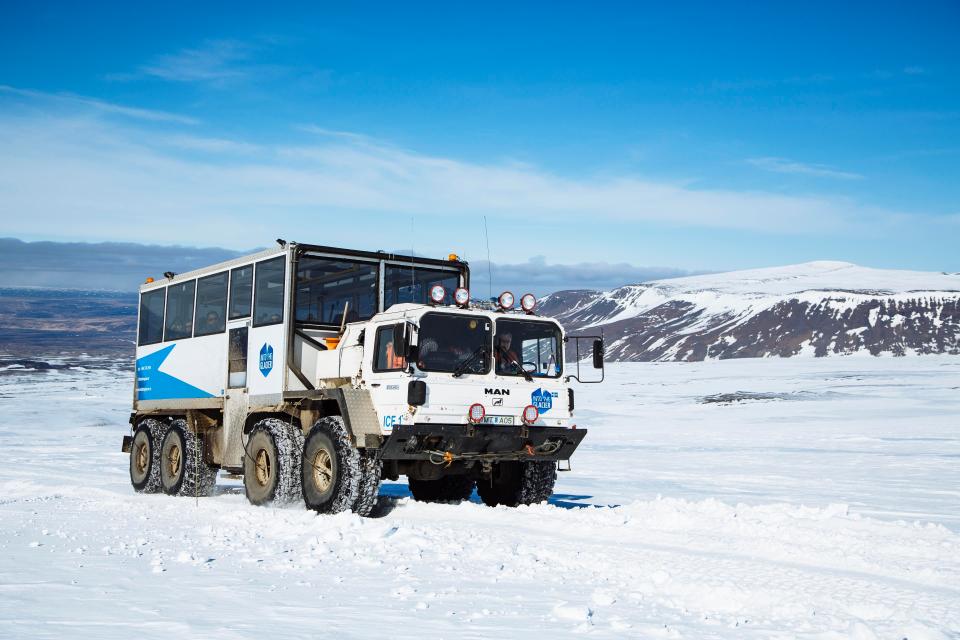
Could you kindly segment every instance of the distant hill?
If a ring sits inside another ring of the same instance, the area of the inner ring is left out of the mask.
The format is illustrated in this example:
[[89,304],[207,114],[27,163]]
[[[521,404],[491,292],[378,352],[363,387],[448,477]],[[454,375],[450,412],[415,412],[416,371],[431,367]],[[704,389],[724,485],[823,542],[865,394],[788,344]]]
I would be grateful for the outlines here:
[[93,355],[112,355],[132,358],[136,331],[137,293],[15,288],[0,288],[0,354],[21,356],[89,353]]
[[872,269],[842,262],[814,262],[791,266],[668,279],[627,286],[604,292],[573,290],[556,292],[542,299],[538,311],[558,318],[572,332],[604,331],[609,359],[624,361],[700,360],[718,358],[809,355],[816,356],[858,353],[900,355],[938,353],[960,354],[960,274]]
[[[842,262],[814,262],[792,266],[659,280],[617,288],[610,291],[574,290],[561,291],[542,298],[537,312],[558,318],[571,333],[604,331],[609,361],[649,361],[776,356],[821,356],[841,354],[904,355],[934,353],[960,354],[960,274],[869,269]],[[0,354],[24,355],[87,354],[132,357],[136,330],[136,293],[124,293],[0,287]]]

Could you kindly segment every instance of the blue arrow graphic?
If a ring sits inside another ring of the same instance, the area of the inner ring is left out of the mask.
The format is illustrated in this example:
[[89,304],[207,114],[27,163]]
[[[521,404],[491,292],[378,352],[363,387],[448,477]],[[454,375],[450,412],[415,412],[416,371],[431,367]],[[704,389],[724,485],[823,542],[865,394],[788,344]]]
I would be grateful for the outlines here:
[[137,379],[136,383],[138,400],[152,400],[214,397],[213,395],[159,370],[161,366],[176,345],[171,345],[136,360]]

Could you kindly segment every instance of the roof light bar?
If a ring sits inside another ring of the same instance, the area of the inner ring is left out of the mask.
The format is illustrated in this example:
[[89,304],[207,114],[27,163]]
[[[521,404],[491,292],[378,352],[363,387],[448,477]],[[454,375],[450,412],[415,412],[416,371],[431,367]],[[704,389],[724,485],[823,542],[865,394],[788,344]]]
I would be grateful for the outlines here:
[[520,300],[521,307],[525,312],[529,314],[533,313],[537,303],[536,297],[532,293],[527,293],[522,296]]
[[441,304],[444,300],[446,296],[446,292],[443,286],[438,284],[434,284],[430,289],[430,297],[431,301],[435,304]]

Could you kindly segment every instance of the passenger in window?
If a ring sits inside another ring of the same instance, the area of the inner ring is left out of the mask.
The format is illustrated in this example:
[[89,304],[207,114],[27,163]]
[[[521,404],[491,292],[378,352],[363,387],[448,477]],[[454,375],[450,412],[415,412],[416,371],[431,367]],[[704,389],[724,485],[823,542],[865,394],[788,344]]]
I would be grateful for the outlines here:
[[221,326],[219,315],[214,311],[210,311],[206,316],[204,323],[201,329],[201,332],[206,333],[213,333],[219,331]]
[[496,369],[497,373],[510,373],[515,372],[519,362],[518,355],[511,349],[512,339],[512,334],[508,333],[502,333],[497,336],[497,343],[495,351]]

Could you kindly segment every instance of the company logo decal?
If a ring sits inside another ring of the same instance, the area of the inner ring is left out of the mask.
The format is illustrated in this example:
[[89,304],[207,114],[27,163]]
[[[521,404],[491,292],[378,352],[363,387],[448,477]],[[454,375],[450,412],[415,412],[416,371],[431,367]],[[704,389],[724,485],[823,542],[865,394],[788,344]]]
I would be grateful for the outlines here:
[[492,406],[503,406],[503,399],[502,397],[492,398]]
[[273,368],[274,356],[274,350],[272,346],[266,343],[262,347],[259,354],[259,369],[263,376],[267,377]]
[[486,388],[484,390],[485,395],[496,395],[505,396],[510,395],[510,389]]
[[543,415],[552,408],[554,398],[558,397],[558,393],[539,389],[538,389],[531,393],[531,404],[538,409],[539,414]]

